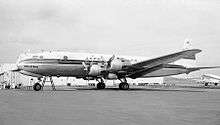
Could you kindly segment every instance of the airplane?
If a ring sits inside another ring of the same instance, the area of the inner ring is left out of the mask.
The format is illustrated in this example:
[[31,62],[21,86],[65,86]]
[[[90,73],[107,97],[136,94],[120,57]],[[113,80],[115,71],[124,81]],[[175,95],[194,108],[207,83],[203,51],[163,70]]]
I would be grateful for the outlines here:
[[205,74],[201,76],[201,80],[198,82],[204,84],[205,86],[209,86],[207,85],[212,84],[216,86],[220,83],[220,76],[215,75],[211,74]]
[[36,92],[42,89],[48,77],[54,91],[55,87],[52,77],[71,77],[82,78],[85,80],[95,80],[99,83],[96,84],[97,89],[104,89],[106,85],[105,86],[104,80],[120,80],[119,89],[124,90],[129,90],[129,85],[126,78],[130,78],[134,79],[139,78],[160,77],[165,76],[176,75],[185,73],[188,74],[188,73],[202,69],[218,68],[220,67],[192,67],[188,68],[181,65],[170,64],[180,59],[190,59],[194,60],[197,58],[194,56],[202,51],[199,49],[188,49],[190,50],[185,50],[163,56],[155,58],[150,59],[146,59],[146,57],[141,57],[121,56],[100,54],[86,53],[61,52],[57,51],[53,51],[37,53],[31,53],[21,54],[18,59],[16,64],[17,68],[13,70],[18,72],[22,74],[38,78],[38,82],[33,85],[33,88]]

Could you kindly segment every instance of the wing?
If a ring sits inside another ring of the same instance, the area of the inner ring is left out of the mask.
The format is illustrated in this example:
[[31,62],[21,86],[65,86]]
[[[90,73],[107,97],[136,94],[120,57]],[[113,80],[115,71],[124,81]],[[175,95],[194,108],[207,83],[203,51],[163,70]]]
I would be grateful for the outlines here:
[[202,51],[198,49],[190,49],[192,50],[187,50],[171,54],[156,58],[148,60],[147,60],[133,64],[133,65],[130,66],[135,67],[141,67],[150,68],[158,65],[171,63],[180,59],[191,59],[195,60],[195,55],[200,52]]
[[145,68],[141,70],[139,70],[129,74],[128,77],[132,78],[145,77],[158,77],[174,75],[182,74],[184,73],[189,74],[191,72],[203,69],[207,69],[220,68],[220,66],[208,67],[199,67],[187,68],[183,66],[179,65],[167,64],[160,64],[162,65],[155,66],[151,68]]
[[129,74],[128,77],[129,77],[134,79],[140,77],[159,77],[173,75],[180,74],[186,72],[187,72],[187,68],[183,66],[178,65],[166,64],[162,64],[149,68],[145,68],[141,70],[139,70]]
[[[173,69],[180,69],[186,71],[186,68],[182,66],[176,65],[168,65],[168,64],[178,60],[181,59],[195,59],[195,55],[200,52],[202,51],[198,49],[190,49],[192,50],[187,50],[171,54],[156,58],[136,63],[130,66],[126,67],[126,70],[129,72],[127,76],[133,78],[137,78],[149,73],[154,72],[158,70],[166,68]],[[199,70],[197,69],[190,69],[193,70]]]

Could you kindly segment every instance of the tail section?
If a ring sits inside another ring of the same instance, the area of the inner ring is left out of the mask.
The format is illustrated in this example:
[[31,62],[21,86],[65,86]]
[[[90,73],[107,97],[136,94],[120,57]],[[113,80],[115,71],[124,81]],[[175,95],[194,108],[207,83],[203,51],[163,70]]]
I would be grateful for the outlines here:
[[[188,50],[193,49],[192,44],[192,40],[190,39],[186,39],[183,46],[183,50]],[[195,60],[196,58],[195,54],[193,55],[191,55],[183,58],[186,59]]]
[[184,41],[183,50],[186,50],[193,49],[192,42],[192,40],[191,39],[187,39]]
[[[175,62],[174,64],[181,65],[182,65],[189,68],[190,67],[196,67],[196,60],[195,62],[196,58],[196,54],[192,54],[188,55],[182,59]],[[193,49],[192,42],[192,40],[190,39],[186,39],[184,42],[182,50],[189,50]]]

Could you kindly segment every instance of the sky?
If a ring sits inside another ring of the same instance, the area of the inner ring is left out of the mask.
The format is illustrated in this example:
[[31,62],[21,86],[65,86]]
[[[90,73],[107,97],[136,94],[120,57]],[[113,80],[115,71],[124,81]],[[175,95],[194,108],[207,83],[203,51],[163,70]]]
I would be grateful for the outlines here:
[[[220,13],[220,0],[18,0],[0,0],[0,63],[10,63],[15,62],[19,54],[28,51],[34,52],[44,50],[62,50],[76,52],[92,52],[97,53],[142,56],[151,57],[155,57],[179,51],[182,49],[185,39],[190,39],[194,48],[198,48],[204,51],[197,56],[196,66],[213,66],[220,65]],[[203,71],[214,74],[220,75],[220,69]]]

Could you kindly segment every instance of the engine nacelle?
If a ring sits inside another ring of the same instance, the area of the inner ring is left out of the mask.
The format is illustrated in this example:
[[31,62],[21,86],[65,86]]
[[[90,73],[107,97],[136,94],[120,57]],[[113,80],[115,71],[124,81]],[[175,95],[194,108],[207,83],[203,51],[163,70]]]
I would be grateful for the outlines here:
[[95,78],[93,77],[83,77],[84,80],[95,80]]
[[116,59],[112,61],[111,64],[110,68],[109,69],[114,71],[121,70],[123,65],[123,63],[120,59]]
[[110,73],[107,75],[107,79],[114,80],[114,79],[118,79],[117,75],[112,73]]
[[93,76],[97,76],[101,74],[102,68],[98,65],[92,65],[90,68],[88,75]]

